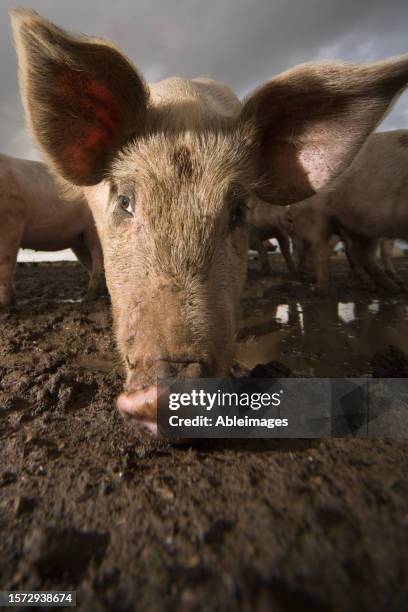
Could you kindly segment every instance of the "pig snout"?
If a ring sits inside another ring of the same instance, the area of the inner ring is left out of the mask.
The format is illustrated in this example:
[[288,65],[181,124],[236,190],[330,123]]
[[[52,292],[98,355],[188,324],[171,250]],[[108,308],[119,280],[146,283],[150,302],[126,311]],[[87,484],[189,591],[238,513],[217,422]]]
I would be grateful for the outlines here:
[[[127,390],[120,395],[117,400],[117,409],[124,415],[129,415],[139,421],[141,426],[151,433],[157,434],[157,415],[159,394],[168,395],[168,387],[162,384],[158,386],[154,384],[145,387],[135,388],[135,383],[131,378],[127,386]],[[184,360],[183,361],[167,360],[159,360],[156,364],[156,377],[158,381],[167,379],[186,378],[200,378],[208,376],[208,370],[207,366],[204,362]]]
[[117,406],[120,412],[125,415],[129,415],[138,419],[144,425],[142,426],[152,433],[156,433],[157,429],[156,416],[157,418],[158,391],[156,385],[152,385],[146,388],[131,392],[125,392],[120,395],[117,400]]

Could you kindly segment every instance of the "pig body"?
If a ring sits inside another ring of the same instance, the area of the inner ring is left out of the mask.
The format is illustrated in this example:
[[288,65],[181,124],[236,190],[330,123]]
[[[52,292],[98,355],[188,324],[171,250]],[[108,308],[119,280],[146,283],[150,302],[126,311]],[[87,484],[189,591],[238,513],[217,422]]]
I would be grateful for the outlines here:
[[0,154],[0,216],[1,220],[0,239],[0,305],[5,306],[9,305],[13,298],[13,280],[17,256],[19,248],[27,248],[37,250],[52,251],[71,248],[90,275],[88,290],[89,297],[94,297],[99,288],[103,270],[102,253],[91,211],[83,197],[64,197],[62,188],[51,175],[45,164]]
[[285,205],[305,199],[347,167],[367,137],[408,82],[408,57],[359,66],[330,62],[306,64],[290,70],[263,84],[242,103],[226,85],[207,79],[170,79],[148,86],[134,66],[111,41],[68,33],[31,11],[21,9],[11,13],[19,61],[20,83],[28,124],[51,169],[73,185],[82,187],[95,217],[103,249],[107,283],[112,300],[116,339],[126,370],[125,392],[118,399],[119,409],[154,427],[157,407],[157,379],[180,377],[215,377],[228,375],[235,348],[239,300],[246,276],[249,238],[248,214],[256,197]]
[[275,238],[278,242],[282,255],[291,274],[295,274],[295,269],[290,250],[290,240],[287,234],[282,228],[279,221],[281,213],[281,207],[263,201],[257,198],[249,214],[250,236],[250,247],[258,251],[261,263],[262,270],[267,273],[270,271],[268,256],[264,241]]
[[[341,235],[346,241],[349,260],[362,267],[377,285],[390,290],[397,290],[398,277],[387,253],[383,251],[382,258],[385,269],[382,269],[376,259],[378,241],[383,238],[408,238],[408,130],[398,130],[372,134],[349,168],[328,187],[304,201],[289,207],[281,213],[281,224],[292,234],[306,243],[314,264],[319,290],[323,293],[327,292],[329,285],[329,260],[333,247],[332,241],[335,234]],[[389,245],[384,248],[389,251]]]

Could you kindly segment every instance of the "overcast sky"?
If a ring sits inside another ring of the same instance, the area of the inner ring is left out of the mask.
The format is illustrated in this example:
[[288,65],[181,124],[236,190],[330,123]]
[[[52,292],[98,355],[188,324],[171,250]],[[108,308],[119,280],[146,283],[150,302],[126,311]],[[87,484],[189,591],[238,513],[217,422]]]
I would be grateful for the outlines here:
[[[30,7],[68,30],[110,38],[120,46],[141,70],[149,82],[172,76],[210,76],[228,83],[242,97],[257,85],[299,62],[332,58],[353,61],[371,61],[408,52],[408,0],[95,0],[34,0],[30,2],[1,0],[0,5],[0,122],[1,152],[28,158],[40,158],[35,147],[25,132],[16,74],[16,60],[10,32],[8,9],[16,5]],[[380,129],[408,128],[408,92],[402,97]]]

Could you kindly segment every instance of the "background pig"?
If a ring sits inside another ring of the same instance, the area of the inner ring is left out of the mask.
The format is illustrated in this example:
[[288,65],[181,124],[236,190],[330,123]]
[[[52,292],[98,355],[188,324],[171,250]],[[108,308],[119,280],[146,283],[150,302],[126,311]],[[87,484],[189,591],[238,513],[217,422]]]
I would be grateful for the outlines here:
[[305,199],[346,167],[408,80],[408,57],[361,66],[336,63],[305,64],[282,74],[255,91],[243,105],[227,86],[207,79],[169,79],[147,86],[134,66],[112,43],[96,38],[70,35],[31,11],[20,10],[12,14],[19,61],[22,95],[30,127],[51,168],[73,184],[82,186],[96,220],[103,247],[107,282],[112,300],[117,342],[127,370],[126,392],[117,400],[120,409],[150,423],[155,421],[157,406],[156,380],[164,376],[226,376],[234,354],[238,305],[246,274],[249,231],[247,217],[255,191],[261,199],[286,204]]
[[0,154],[0,306],[7,306],[13,301],[13,280],[17,256],[19,248],[28,248],[37,250],[52,251],[71,248],[89,273],[88,297],[95,297],[101,283],[103,268],[102,253],[92,214],[83,196],[72,196],[64,195],[62,185],[58,184],[44,164],[37,162],[19,159]]
[[327,291],[329,284],[329,260],[332,250],[332,236],[336,233],[346,237],[349,260],[361,266],[376,284],[389,290],[398,290],[397,277],[394,267],[390,267],[388,257],[383,258],[385,269],[381,268],[376,259],[378,238],[408,238],[408,129],[373,134],[349,168],[326,189],[282,212],[282,223],[284,228],[307,243],[313,260],[319,288],[322,293]]
[[250,247],[258,251],[262,269],[266,273],[270,271],[268,255],[264,242],[267,240],[274,238],[278,241],[279,246],[288,268],[291,273],[295,273],[295,269],[290,250],[290,240],[287,234],[283,229],[279,221],[281,213],[281,207],[263,201],[257,198],[249,214],[250,236]]

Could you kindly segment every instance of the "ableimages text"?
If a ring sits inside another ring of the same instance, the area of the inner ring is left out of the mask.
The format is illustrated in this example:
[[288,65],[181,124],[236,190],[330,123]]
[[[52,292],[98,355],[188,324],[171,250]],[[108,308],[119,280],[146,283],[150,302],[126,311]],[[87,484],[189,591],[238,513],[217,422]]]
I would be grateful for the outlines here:
[[194,417],[180,417],[177,415],[172,415],[169,419],[169,425],[173,427],[178,427],[201,428],[205,427],[209,428],[218,427],[228,427],[245,428],[252,427],[274,429],[272,428],[288,427],[288,419],[266,418],[250,417],[246,415],[244,417],[232,416],[218,416],[215,421],[210,417],[202,415],[198,415]]

